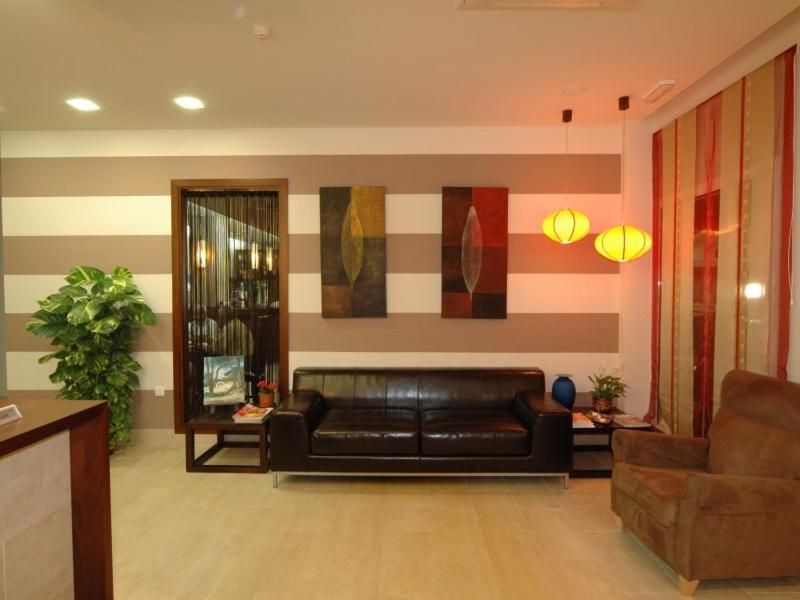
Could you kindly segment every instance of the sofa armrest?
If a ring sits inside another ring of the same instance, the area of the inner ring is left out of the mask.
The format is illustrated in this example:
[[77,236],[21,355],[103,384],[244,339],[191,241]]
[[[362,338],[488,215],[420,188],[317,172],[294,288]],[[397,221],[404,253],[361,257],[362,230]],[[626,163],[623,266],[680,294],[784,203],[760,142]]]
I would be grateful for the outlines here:
[[709,440],[705,438],[698,438],[667,435],[653,432],[619,430],[612,435],[612,448],[615,462],[624,462],[641,466],[661,468],[706,469],[709,446]]
[[317,391],[299,391],[293,393],[283,400],[270,416],[270,435],[271,465],[273,471],[302,469],[310,453],[310,434],[319,422],[326,409],[324,398]]
[[800,481],[765,477],[696,473],[687,477],[679,508],[675,542],[677,571],[686,578],[695,579],[727,578],[736,575],[744,578],[755,577],[770,577],[797,572],[797,557],[800,551]]
[[560,472],[567,473],[572,470],[573,442],[572,421],[571,412],[544,394],[532,392],[521,392],[516,395],[513,406],[514,412],[530,428],[532,439],[532,454],[541,472]]

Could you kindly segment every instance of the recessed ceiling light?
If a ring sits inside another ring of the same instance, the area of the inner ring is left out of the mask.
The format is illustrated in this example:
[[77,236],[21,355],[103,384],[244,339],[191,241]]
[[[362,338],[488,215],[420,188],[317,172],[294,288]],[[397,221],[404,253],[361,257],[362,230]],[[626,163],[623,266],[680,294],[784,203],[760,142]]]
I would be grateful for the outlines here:
[[189,110],[194,110],[203,109],[205,104],[199,99],[194,97],[188,96],[182,96],[174,99],[175,103],[182,108]]
[[73,98],[66,100],[67,104],[76,109],[82,111],[95,111],[100,110],[100,106],[91,100],[83,98]]

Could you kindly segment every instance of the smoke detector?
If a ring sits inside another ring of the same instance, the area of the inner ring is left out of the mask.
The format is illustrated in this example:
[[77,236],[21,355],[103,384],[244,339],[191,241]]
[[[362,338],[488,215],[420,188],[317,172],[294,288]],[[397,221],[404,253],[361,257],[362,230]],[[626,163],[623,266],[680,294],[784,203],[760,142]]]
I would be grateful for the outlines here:
[[630,0],[456,0],[458,9],[497,10],[495,9],[622,9],[630,7]]

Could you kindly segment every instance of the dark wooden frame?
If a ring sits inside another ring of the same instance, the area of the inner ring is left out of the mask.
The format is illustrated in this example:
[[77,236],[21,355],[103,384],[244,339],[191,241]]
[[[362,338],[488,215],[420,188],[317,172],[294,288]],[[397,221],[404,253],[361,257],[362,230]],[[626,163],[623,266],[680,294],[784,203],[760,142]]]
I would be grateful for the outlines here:
[[73,580],[75,598],[113,598],[113,573],[110,474],[108,444],[108,427],[109,411],[106,401],[15,399],[12,392],[11,398],[0,399],[0,406],[16,403],[24,418],[4,426],[0,431],[0,458],[29,447],[47,438],[65,431],[69,433],[70,489],[72,525]]
[[[269,470],[268,441],[269,419],[262,423],[233,423],[229,416],[219,417],[209,415],[189,420],[186,425],[185,437],[186,467],[186,472],[228,472],[251,473],[265,473]],[[234,448],[236,447],[259,448],[259,465],[208,465],[208,461],[224,448]],[[199,456],[195,457],[195,432],[210,432],[215,432],[217,436],[216,442]],[[258,437],[258,442],[225,440],[225,433],[233,435],[254,435]]]
[[172,180],[171,186],[172,206],[172,298],[174,414],[174,429],[176,433],[184,433],[188,419],[184,413],[184,346],[182,334],[184,327],[184,292],[186,285],[183,266],[186,250],[184,242],[185,204],[183,197],[183,190],[206,190],[219,191],[242,190],[265,190],[276,191],[279,196],[279,233],[280,243],[278,267],[279,271],[279,365],[280,394],[284,396],[289,393],[288,350],[288,271],[289,267],[288,204],[288,179],[198,179],[194,180]]
[[[574,452],[607,451],[613,455],[612,446],[612,440],[613,434],[617,431],[627,429],[634,431],[656,431],[655,427],[630,428],[626,428],[612,421],[610,424],[606,425],[595,423],[595,429],[573,429],[573,438],[579,436],[607,436],[607,443],[603,444],[573,444],[573,448]],[[577,478],[610,478],[612,474],[612,469],[573,469],[570,477]],[[592,408],[587,406],[573,407],[573,412],[582,413],[588,412]],[[614,407],[611,414],[620,414],[623,412]]]

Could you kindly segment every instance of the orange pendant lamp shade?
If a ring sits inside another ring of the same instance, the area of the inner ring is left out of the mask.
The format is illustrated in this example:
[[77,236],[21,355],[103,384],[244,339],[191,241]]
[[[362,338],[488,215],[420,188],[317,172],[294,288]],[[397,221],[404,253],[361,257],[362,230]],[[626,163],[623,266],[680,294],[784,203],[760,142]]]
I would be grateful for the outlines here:
[[599,234],[595,239],[595,248],[601,256],[615,262],[628,262],[636,259],[647,253],[652,246],[652,238],[648,233],[632,225],[618,225]]
[[571,209],[565,208],[552,213],[546,217],[542,224],[542,231],[549,239],[562,244],[569,244],[578,241],[584,237],[589,233],[590,223],[588,217],[579,211]]

